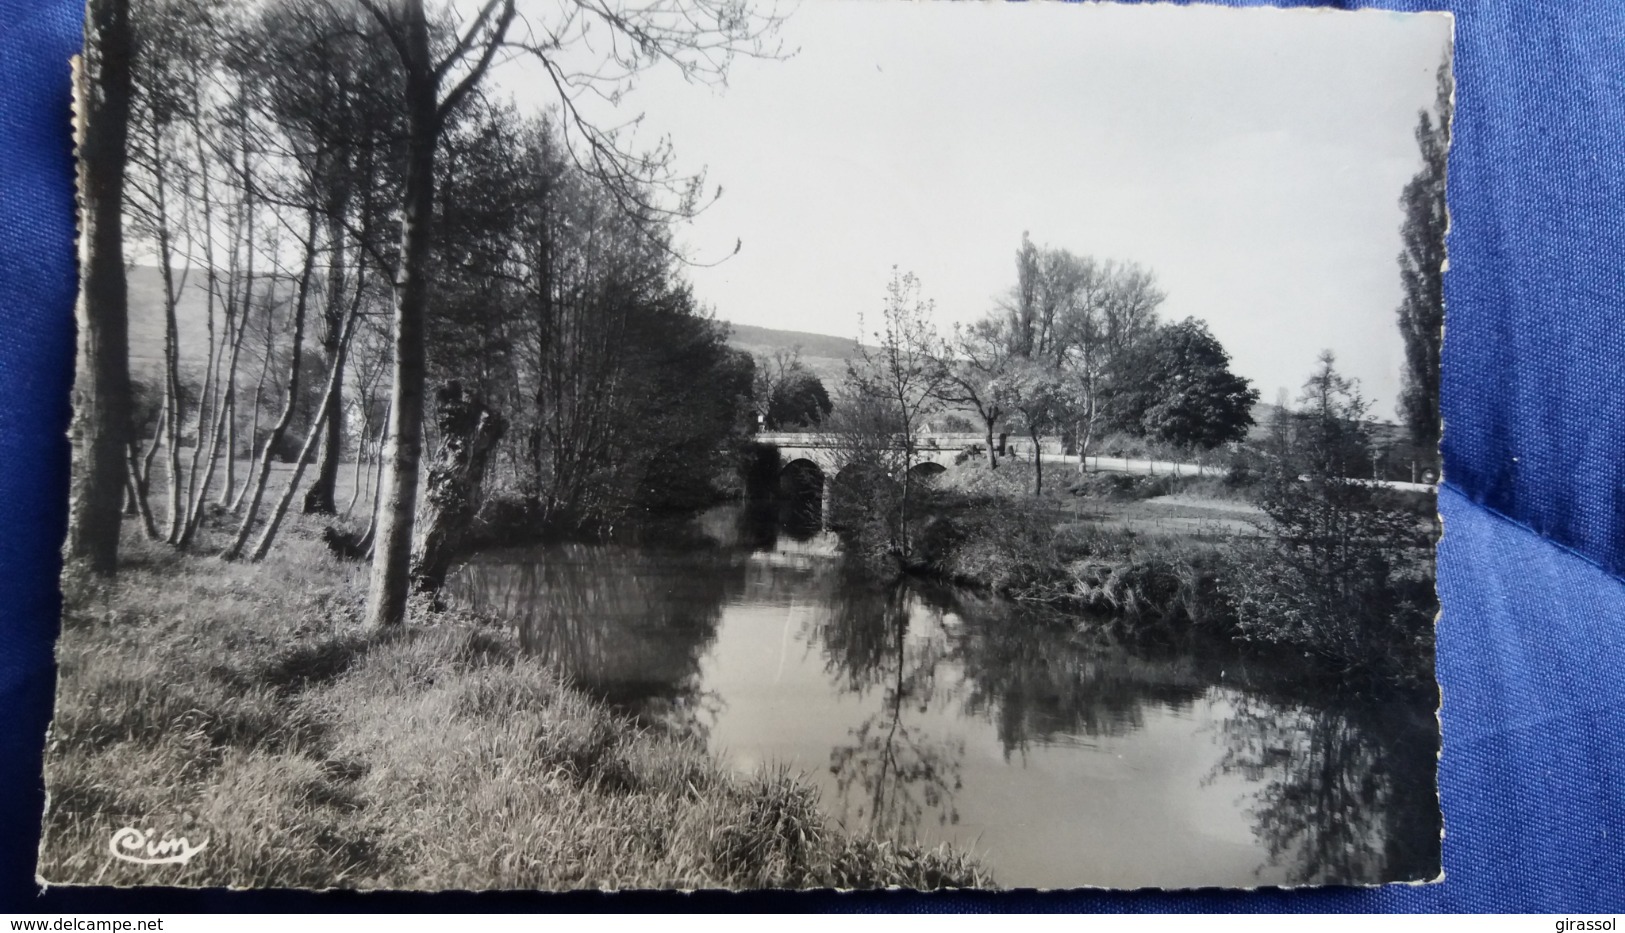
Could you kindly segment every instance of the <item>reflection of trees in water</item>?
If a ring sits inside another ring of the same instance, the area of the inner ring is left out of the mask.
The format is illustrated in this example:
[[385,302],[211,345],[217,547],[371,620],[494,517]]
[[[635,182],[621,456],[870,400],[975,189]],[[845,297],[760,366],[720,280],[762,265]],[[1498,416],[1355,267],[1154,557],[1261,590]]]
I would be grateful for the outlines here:
[[775,503],[777,524],[780,531],[787,537],[794,541],[803,542],[811,540],[823,531],[822,503],[820,498],[813,496],[806,497],[781,499]]
[[1205,691],[1208,683],[1187,663],[1144,659],[1082,647],[1061,627],[1039,623],[1012,610],[962,600],[950,589],[901,581],[885,588],[851,581],[831,588],[826,615],[816,621],[813,639],[822,646],[826,669],[841,689],[860,695],[881,690],[880,708],[850,733],[853,742],[833,749],[831,762],[843,800],[849,803],[855,789],[863,790],[859,813],[894,827],[912,828],[927,810],[939,810],[939,822],[958,821],[952,798],[959,785],[964,741],[935,741],[905,719],[905,710],[924,715],[932,708],[955,702],[958,714],[986,718],[994,723],[1007,760],[1013,752],[1078,736],[1121,736],[1142,727],[1145,707],[1189,708]]
[[985,717],[995,725],[1006,758],[1031,746],[1061,744],[1078,737],[1122,737],[1143,727],[1148,709],[1190,710],[1204,696],[1226,696],[1235,712],[1220,723],[1227,747],[1213,773],[1238,773],[1255,786],[1248,816],[1273,865],[1286,866],[1291,883],[1371,882],[1432,877],[1439,865],[1439,818],[1433,779],[1437,742],[1431,714],[1391,703],[1385,710],[1333,702],[1325,706],[1291,703],[1260,692],[1214,688],[1211,674],[1189,654],[1154,656],[1081,645],[1063,628],[1042,624],[1008,607],[956,599],[952,592],[905,583],[880,588],[851,582],[831,587],[828,610],[811,633],[838,688],[861,696],[880,691],[880,705],[830,755],[842,803],[878,828],[909,831],[934,810],[940,822],[958,821],[954,804],[964,753],[963,741],[935,741],[917,722],[929,709],[953,703],[961,715]]
[[699,662],[714,641],[723,603],[743,582],[743,567],[720,552],[703,550],[677,554],[597,545],[563,544],[513,563],[477,562],[469,565],[451,582],[451,598],[468,607],[514,621],[524,649],[542,657],[587,691],[648,721],[702,733],[716,715],[719,699],[700,690]]
[[899,601],[930,617],[933,649],[929,658],[934,682],[940,662],[949,661],[954,683],[941,685],[931,693],[934,701],[958,700],[963,714],[987,718],[995,724],[1006,754],[1069,736],[1122,736],[1142,727],[1145,707],[1187,708],[1206,691],[1207,681],[1187,659],[1151,659],[1083,646],[1065,628],[1029,619],[1012,608],[975,600],[965,601],[946,588],[899,582],[890,589],[853,585],[834,592],[830,604],[830,617],[817,634],[825,650],[826,667],[849,691],[862,693],[894,672],[897,646],[893,628],[874,622],[887,616],[885,606]]
[[718,510],[703,517],[705,534],[722,546],[756,552],[773,551],[782,537],[797,542],[808,542],[823,532],[820,499],[816,490],[810,494],[782,496],[748,502],[738,509]]
[[[940,608],[933,608],[901,585],[880,589],[858,585],[836,588],[829,603],[830,613],[819,622],[817,634],[825,647],[826,669],[843,681],[845,689],[863,695],[879,689],[881,701],[876,711],[849,732],[850,742],[832,748],[830,761],[845,814],[867,823],[871,830],[906,837],[912,835],[929,812],[942,824],[959,822],[953,794],[961,787],[960,771],[965,748],[962,738],[934,739],[920,724],[907,721],[906,712],[926,713],[938,696],[937,671],[949,648]],[[926,621],[915,618],[925,608]]]
[[1121,737],[1142,728],[1146,708],[1188,709],[1206,690],[1206,682],[1186,658],[1158,659],[1135,656],[1120,650],[1089,649],[1079,644],[1066,629],[1023,619],[1013,613],[980,606],[977,612],[967,614],[954,653],[964,672],[963,708],[967,714],[985,716],[995,723],[1006,758],[1035,744],[1046,745],[1067,737]]
[[1255,695],[1237,694],[1229,698],[1235,713],[1221,724],[1229,747],[1213,773],[1239,774],[1258,786],[1251,810],[1255,834],[1269,851],[1268,865],[1288,867],[1288,883],[1366,883],[1432,878],[1440,866],[1440,816],[1435,787],[1437,732],[1434,715],[1395,703],[1379,708],[1364,704],[1334,703],[1323,707],[1272,702]]

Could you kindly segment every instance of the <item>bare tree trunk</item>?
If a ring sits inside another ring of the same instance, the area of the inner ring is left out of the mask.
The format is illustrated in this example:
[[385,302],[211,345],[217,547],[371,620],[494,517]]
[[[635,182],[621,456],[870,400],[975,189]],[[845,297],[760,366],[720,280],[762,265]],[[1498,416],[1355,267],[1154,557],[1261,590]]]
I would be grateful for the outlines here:
[[427,475],[424,508],[413,550],[411,576],[413,591],[434,595],[440,590],[451,564],[462,553],[481,495],[481,488],[489,456],[506,431],[506,421],[500,414],[486,406],[480,397],[454,381],[437,391],[436,411],[439,445]]
[[247,476],[245,475],[243,484],[230,504],[231,511],[235,513],[240,512],[250,488],[254,482],[256,461],[253,455],[257,442],[259,425],[261,417],[261,397],[270,362],[270,349],[268,346],[266,359],[263,361],[261,371],[255,387],[253,410],[248,437],[250,454]]
[[[215,298],[213,283],[214,272],[211,259],[209,291],[207,302],[207,348],[205,378],[199,398],[195,429],[196,438],[189,468],[184,523],[176,545],[184,550],[199,519],[205,493],[200,493],[203,454],[210,418],[219,406],[216,397],[217,389],[215,379],[225,347],[223,341],[217,346],[214,322]],[[205,199],[205,217],[210,212]]]
[[1030,438],[1033,444],[1033,454],[1035,470],[1035,498],[1042,495],[1042,456],[1039,435],[1035,432],[1030,432]]
[[910,471],[905,461],[902,480],[902,489],[899,512],[899,544],[901,556],[906,560],[909,556],[910,548],[908,522],[909,518],[908,507],[911,491],[910,486]]
[[144,454],[139,456],[139,445],[132,440],[130,444],[130,466],[133,473],[140,500],[138,504],[138,511],[145,516],[150,538],[155,541],[160,539],[155,520],[151,519],[150,494],[150,480],[154,461],[166,428],[166,416],[161,410],[153,435]]
[[[162,226],[165,222],[161,216],[159,236],[165,308],[165,388],[164,403],[166,415],[165,463],[168,475],[166,540],[173,545],[178,539],[183,517],[179,445],[182,431],[179,370],[178,330],[175,311],[178,297],[175,290],[168,237]],[[163,189],[162,176],[160,172],[158,186],[161,199]]]
[[134,480],[133,471],[126,471],[125,495],[122,518],[130,518],[139,517],[137,502],[137,492]]
[[240,556],[254,525],[269,475],[271,461],[298,407],[300,374],[304,325],[315,258],[316,214],[313,207],[308,214],[305,262],[301,272],[295,304],[291,361],[285,401],[282,412],[263,444],[257,466],[257,475],[249,482],[252,487],[234,542],[222,555],[226,560],[235,560]]
[[391,400],[390,430],[366,613],[367,625],[378,630],[404,624],[418,489],[425,373],[424,321],[428,298],[427,268],[430,254],[434,198],[434,173],[439,126],[436,81],[429,66],[428,28],[421,0],[409,0],[406,11],[406,97],[408,109],[408,143],[400,263],[395,296],[393,382]]
[[[343,232],[343,200],[330,220],[328,236],[332,258],[326,287],[324,314],[326,321],[325,352],[330,370],[341,374],[334,388],[337,394],[333,417],[328,419],[315,478],[304,499],[303,510],[306,514],[332,515],[336,512],[335,491],[343,449],[343,384],[342,373],[346,362],[347,334],[341,334],[347,316],[344,311],[345,278]],[[357,282],[357,295],[359,300],[361,282]]]
[[251,561],[259,561],[266,555],[295,494],[306,464],[311,457],[328,421],[336,418],[340,384],[343,378],[342,353],[351,336],[356,315],[353,309],[345,318],[339,338],[338,354],[330,371],[319,409],[302,446],[287,484],[250,556]]
[[[240,324],[230,336],[230,350],[226,365],[226,371],[221,380],[225,388],[212,428],[210,446],[201,483],[197,489],[187,527],[183,531],[179,546],[183,549],[188,546],[201,521],[204,505],[211,487],[222,443],[226,445],[227,480],[228,487],[222,495],[222,506],[230,492],[229,486],[235,452],[233,448],[235,441],[234,421],[235,401],[235,379],[244,328]],[[200,449],[202,436],[200,428],[199,445]]]
[[66,556],[98,574],[116,573],[130,426],[130,387],[128,357],[128,302],[123,250],[124,181],[131,87],[131,34],[128,0],[88,0],[86,11],[86,48],[77,83],[81,269],[76,315],[79,328],[73,426],[75,461]]
[[1087,384],[1088,400],[1085,417],[1079,426],[1079,474],[1086,473],[1086,461],[1089,449],[1093,441],[1093,432],[1098,414],[1093,378],[1091,375]]
[[395,291],[393,379],[390,442],[366,612],[368,626],[387,629],[405,622],[421,453],[425,366],[424,330],[428,299],[428,265],[432,238],[436,152],[443,120],[480,81],[500,47],[515,15],[514,0],[490,0],[475,21],[492,24],[478,59],[441,101],[439,84],[446,68],[468,49],[467,44],[438,66],[431,59],[428,22],[422,0],[405,0],[395,15],[398,30],[371,0],[361,2],[389,31],[404,71],[407,132],[400,259]]
[[[246,233],[243,241],[245,253],[244,266],[245,281],[240,312],[237,323],[236,343],[239,348],[246,330],[253,306],[254,266],[254,252],[253,174],[251,164],[248,158],[245,133],[243,157],[244,197],[243,208]],[[218,504],[235,510],[241,500],[233,498],[236,486],[237,416],[236,368],[238,357],[235,347],[228,373],[227,399],[224,405],[226,420],[226,465],[222,491]],[[263,368],[253,401],[257,420],[259,396],[265,373]],[[252,449],[255,438],[251,432],[248,443]]]
[[127,493],[131,498],[136,515],[141,518],[144,532],[149,540],[157,541],[160,536],[147,499],[147,483],[141,472],[140,461],[138,454],[138,446],[133,442],[129,445],[128,468],[128,488]]

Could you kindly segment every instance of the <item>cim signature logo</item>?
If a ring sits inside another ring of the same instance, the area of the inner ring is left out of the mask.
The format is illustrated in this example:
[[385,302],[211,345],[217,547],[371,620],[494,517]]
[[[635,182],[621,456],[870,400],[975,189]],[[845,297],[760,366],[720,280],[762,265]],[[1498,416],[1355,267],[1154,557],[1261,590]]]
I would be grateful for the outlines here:
[[208,839],[194,846],[186,837],[172,837],[165,833],[161,838],[156,832],[127,827],[119,828],[113,835],[109,844],[111,854],[120,860],[145,865],[174,864],[185,864],[208,845]]

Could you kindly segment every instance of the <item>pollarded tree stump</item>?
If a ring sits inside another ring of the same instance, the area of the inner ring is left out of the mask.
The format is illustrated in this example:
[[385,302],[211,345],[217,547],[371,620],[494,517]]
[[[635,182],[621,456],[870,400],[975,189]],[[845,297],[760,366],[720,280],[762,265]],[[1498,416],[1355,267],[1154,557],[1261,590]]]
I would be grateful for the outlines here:
[[481,488],[489,456],[507,429],[507,420],[455,380],[436,391],[435,415],[440,441],[430,463],[418,517],[411,564],[411,579],[414,592],[438,594],[453,561],[462,554],[481,496]]

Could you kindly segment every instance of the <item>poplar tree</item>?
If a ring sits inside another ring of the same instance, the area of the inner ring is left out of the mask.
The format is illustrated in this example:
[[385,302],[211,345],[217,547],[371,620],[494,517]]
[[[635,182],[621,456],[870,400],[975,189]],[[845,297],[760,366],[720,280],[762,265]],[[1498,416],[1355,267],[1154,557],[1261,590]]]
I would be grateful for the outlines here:
[[1403,250],[1399,257],[1404,297],[1398,309],[1399,327],[1404,340],[1405,362],[1399,405],[1400,415],[1416,448],[1430,461],[1436,458],[1440,436],[1440,354],[1444,322],[1443,281],[1448,220],[1445,189],[1453,88],[1448,59],[1437,72],[1437,98],[1432,112],[1420,111],[1415,135],[1422,155],[1422,168],[1404,188],[1400,199],[1406,217],[1402,228]]

